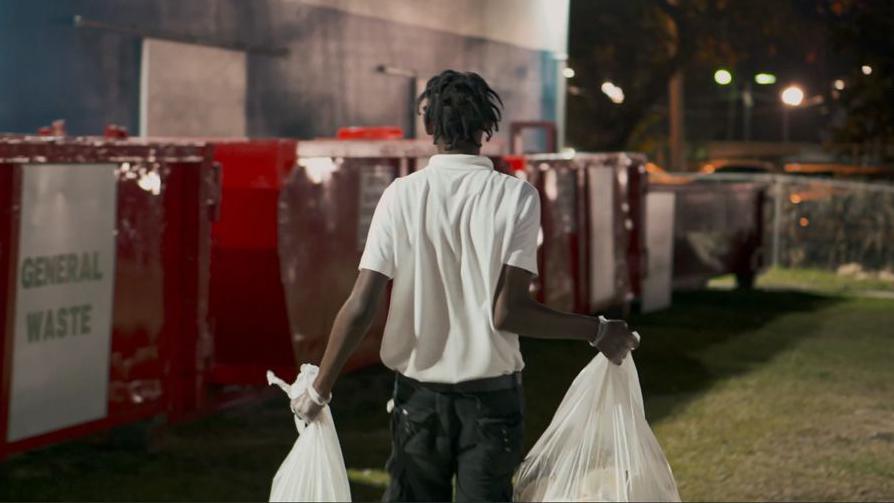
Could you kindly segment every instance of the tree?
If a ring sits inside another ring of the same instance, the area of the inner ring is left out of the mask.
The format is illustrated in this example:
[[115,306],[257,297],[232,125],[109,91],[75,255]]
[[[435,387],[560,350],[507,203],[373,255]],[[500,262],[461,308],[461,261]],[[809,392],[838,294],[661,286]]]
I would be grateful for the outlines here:
[[[569,64],[577,74],[569,83],[568,112],[568,140],[575,148],[594,150],[618,150],[636,146],[649,136],[646,131],[660,130],[666,116],[662,104],[666,98],[668,82],[672,75],[698,64],[731,66],[765,54],[772,55],[785,49],[787,43],[806,44],[817,42],[816,29],[798,29],[813,22],[798,11],[796,3],[773,0],[571,0]],[[606,80],[623,89],[623,103],[614,103],[599,89]]]
[[[894,84],[894,6],[890,0],[830,0],[825,2],[823,12],[834,47],[853,63],[845,81],[847,85],[842,92],[836,93],[845,118],[835,132],[836,141],[842,142],[883,146],[894,144],[894,99],[891,94]],[[864,73],[864,66],[869,67],[868,75]]]

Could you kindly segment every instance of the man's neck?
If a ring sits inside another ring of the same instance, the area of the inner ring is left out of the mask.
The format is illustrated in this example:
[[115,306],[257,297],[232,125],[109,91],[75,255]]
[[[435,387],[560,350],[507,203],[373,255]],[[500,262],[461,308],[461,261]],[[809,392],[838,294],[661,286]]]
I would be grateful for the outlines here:
[[481,148],[477,146],[458,147],[452,148],[448,148],[447,146],[439,144],[437,146],[437,150],[438,154],[446,154],[448,155],[453,154],[476,155],[480,155]]

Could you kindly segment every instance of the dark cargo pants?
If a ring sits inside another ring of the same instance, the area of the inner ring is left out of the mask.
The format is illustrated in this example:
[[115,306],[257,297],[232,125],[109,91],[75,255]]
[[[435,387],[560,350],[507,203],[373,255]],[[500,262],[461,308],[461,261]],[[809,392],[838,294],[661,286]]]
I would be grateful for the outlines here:
[[510,501],[512,496],[512,476],[521,459],[523,435],[523,391],[519,377],[510,387],[494,391],[445,390],[443,385],[420,383],[398,376],[393,396],[394,406],[391,419],[392,451],[387,466],[391,479],[383,499],[387,501],[451,501],[453,494],[453,482],[455,478],[456,501]]

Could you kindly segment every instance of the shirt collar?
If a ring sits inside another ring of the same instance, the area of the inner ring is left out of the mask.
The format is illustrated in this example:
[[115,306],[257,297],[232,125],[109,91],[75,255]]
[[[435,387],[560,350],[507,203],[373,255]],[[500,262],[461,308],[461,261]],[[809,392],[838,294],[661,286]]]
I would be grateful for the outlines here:
[[429,166],[466,169],[493,169],[494,165],[490,158],[484,156],[464,154],[436,154],[429,159]]

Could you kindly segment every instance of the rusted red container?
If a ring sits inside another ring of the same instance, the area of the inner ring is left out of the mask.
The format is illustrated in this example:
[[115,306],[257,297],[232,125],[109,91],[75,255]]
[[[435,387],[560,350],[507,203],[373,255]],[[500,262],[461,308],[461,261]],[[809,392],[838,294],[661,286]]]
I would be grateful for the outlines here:
[[[318,362],[322,356],[335,315],[348,296],[354,283],[371,218],[381,194],[394,178],[408,174],[424,164],[435,151],[430,142],[411,140],[351,141],[316,140],[298,143],[296,168],[285,184],[280,198],[279,221],[279,253],[294,350],[298,361]],[[378,313],[370,333],[363,341],[348,364],[349,369],[377,362],[387,307]]]
[[541,195],[543,237],[539,256],[541,273],[536,285],[539,299],[554,308],[585,313],[603,312],[610,309],[627,309],[641,289],[645,253],[642,234],[643,210],[646,182],[644,167],[645,158],[639,154],[617,153],[602,154],[578,153],[572,156],[550,154],[507,157],[507,161],[516,175],[526,179],[536,187]]
[[216,211],[215,175],[210,148],[202,144],[171,144],[91,138],[26,137],[0,136],[0,269],[2,346],[0,379],[0,457],[132,421],[162,414],[174,419],[204,407],[204,378],[211,343],[207,320],[211,221]]
[[264,370],[271,369],[285,375],[293,374],[296,368],[281,277],[277,217],[280,194],[296,163],[296,141],[283,139],[231,140],[209,139],[214,159],[221,169],[221,200],[220,213],[212,228],[210,311],[209,315],[213,334],[212,362],[209,372],[209,381],[218,384],[264,384]]
[[703,288],[710,278],[727,274],[734,274],[740,287],[750,288],[763,265],[764,211],[767,187],[763,182],[734,182],[716,181],[705,179],[679,184],[652,184],[649,191],[674,193],[673,287],[678,289]]

